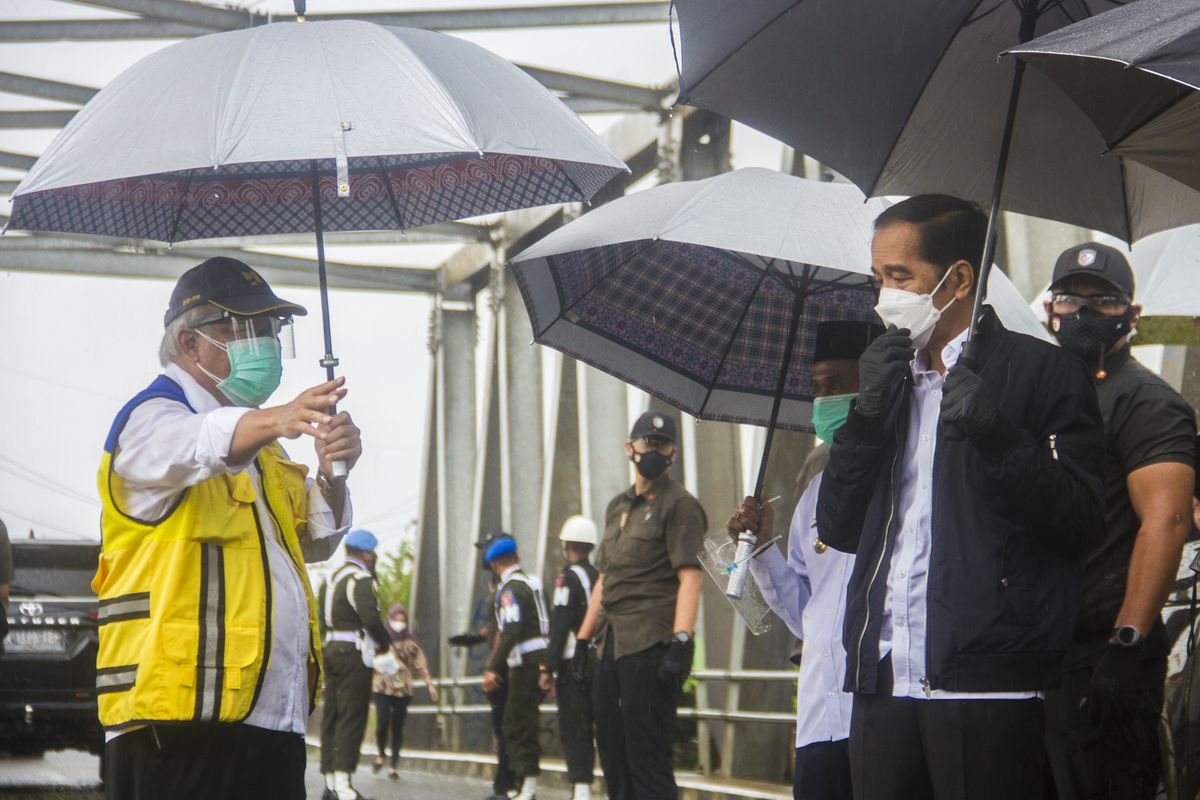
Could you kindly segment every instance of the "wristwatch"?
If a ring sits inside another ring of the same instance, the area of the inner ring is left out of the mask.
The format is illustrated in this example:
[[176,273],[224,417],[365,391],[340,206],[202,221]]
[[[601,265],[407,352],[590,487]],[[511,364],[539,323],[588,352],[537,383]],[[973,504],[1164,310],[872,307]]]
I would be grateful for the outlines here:
[[1124,625],[1115,629],[1111,641],[1118,646],[1131,648],[1140,646],[1144,641],[1144,636],[1137,628],[1131,625]]
[[675,632],[670,638],[670,641],[684,645],[689,644],[692,640],[691,634],[685,631]]
[[314,481],[323,498],[328,502],[332,502],[334,495],[334,490],[332,485],[324,475],[318,471]]

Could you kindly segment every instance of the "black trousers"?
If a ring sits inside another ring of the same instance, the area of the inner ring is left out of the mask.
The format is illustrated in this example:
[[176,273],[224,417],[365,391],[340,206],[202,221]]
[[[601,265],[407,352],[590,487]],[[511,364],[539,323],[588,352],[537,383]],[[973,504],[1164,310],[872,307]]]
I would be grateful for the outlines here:
[[123,734],[105,744],[104,789],[108,800],[305,800],[305,744],[302,735],[272,731],[240,724],[208,725],[198,724],[152,726]]
[[331,642],[324,650],[325,676],[324,699],[321,726],[321,774],[336,772],[352,773],[357,769],[361,746],[366,729],[371,693],[372,670],[363,663],[361,653],[351,644],[343,642]]
[[568,669],[561,670],[556,679],[556,692],[558,707],[559,736],[567,766],[567,778],[570,783],[591,783],[594,776],[595,747],[590,688],[574,680]]
[[854,800],[1042,800],[1044,788],[1043,706],[1041,700],[933,700],[892,697],[892,671],[890,658],[880,663],[880,687],[884,694],[855,694],[853,703],[849,749]]
[[678,791],[673,772],[672,745],[679,695],[679,687],[663,684],[658,677],[658,669],[667,645],[657,645],[644,651],[617,659],[612,657],[610,636],[605,655],[597,664],[593,680],[593,709],[600,759],[610,800],[677,800]]
[[501,678],[500,686],[496,691],[486,695],[491,709],[491,723],[496,744],[497,758],[497,766],[493,781],[493,790],[495,794],[504,794],[516,788],[518,782],[509,763],[503,728],[504,711],[507,700],[507,668],[503,667],[499,674]]
[[540,774],[539,707],[541,692],[538,686],[539,670],[537,666],[509,666],[508,671],[508,691],[504,710],[503,731],[509,766],[519,783],[525,776],[536,776]]
[[848,739],[835,741],[819,742],[796,748],[793,791],[793,800],[852,800],[852,793]]
[[398,765],[403,739],[403,730],[411,698],[388,695],[383,693],[375,693],[374,698],[376,713],[376,741],[379,757],[383,758],[387,752],[390,733],[391,749],[391,767]]
[[1127,719],[1093,726],[1081,704],[1087,695],[1093,672],[1092,665],[1064,672],[1062,688],[1046,694],[1045,742],[1049,764],[1059,800],[1081,800],[1093,798],[1120,800],[1152,800],[1156,795],[1161,769],[1161,756],[1158,727],[1163,706],[1167,656],[1165,649],[1162,653],[1153,655],[1142,662],[1137,692],[1131,699],[1131,716]]

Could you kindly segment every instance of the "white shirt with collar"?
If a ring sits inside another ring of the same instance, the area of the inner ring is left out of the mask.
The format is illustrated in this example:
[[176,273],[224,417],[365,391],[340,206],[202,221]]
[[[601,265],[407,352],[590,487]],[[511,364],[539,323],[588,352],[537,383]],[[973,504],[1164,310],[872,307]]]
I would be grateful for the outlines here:
[[817,548],[816,511],[818,494],[822,476],[817,474],[801,496],[791,521],[786,562],[774,545],[750,562],[751,571],[768,605],[785,623],[794,635],[804,642],[797,687],[797,721],[795,746],[799,748],[813,743],[843,740],[849,738],[852,696],[844,691],[846,659],[842,638],[848,580],[854,564],[854,556],[827,547]]
[[[928,575],[932,548],[932,483],[937,434],[945,375],[929,366],[928,352],[920,351],[912,362],[913,387],[896,504],[895,539],[889,570],[878,654],[883,659],[890,651],[894,678],[893,696],[920,699],[1026,699],[1040,696],[1035,692],[956,692],[928,689],[925,683],[926,663]],[[941,356],[947,373],[957,364],[967,335],[965,329],[942,349]]]
[[[170,398],[153,398],[141,404],[131,414],[120,435],[113,470],[124,479],[126,492],[118,501],[124,512],[140,519],[157,519],[167,512],[181,491],[224,472],[236,474],[249,469],[254,485],[259,518],[266,536],[268,561],[272,585],[272,642],[261,692],[245,723],[256,727],[297,734],[305,733],[309,710],[307,664],[309,645],[308,609],[304,583],[309,577],[296,569],[264,504],[259,471],[253,461],[241,465],[227,462],[235,428],[248,408],[223,406],[179,365],[169,364],[164,373],[181,387],[194,412]],[[352,510],[348,491],[341,515],[341,526],[311,477],[308,481],[308,530],[299,542],[306,562],[324,561],[332,555],[351,524]]]

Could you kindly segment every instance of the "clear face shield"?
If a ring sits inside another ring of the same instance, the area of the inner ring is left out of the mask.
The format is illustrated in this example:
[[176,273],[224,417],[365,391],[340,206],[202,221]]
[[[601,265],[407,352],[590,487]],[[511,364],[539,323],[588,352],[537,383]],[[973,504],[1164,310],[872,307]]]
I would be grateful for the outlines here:
[[[207,336],[224,339],[226,343],[238,342],[242,351],[254,355],[278,347],[282,359],[293,359],[295,355],[293,321],[290,316],[273,316],[263,315],[248,317],[223,312],[198,324],[194,328]],[[223,335],[217,336],[218,331]]]

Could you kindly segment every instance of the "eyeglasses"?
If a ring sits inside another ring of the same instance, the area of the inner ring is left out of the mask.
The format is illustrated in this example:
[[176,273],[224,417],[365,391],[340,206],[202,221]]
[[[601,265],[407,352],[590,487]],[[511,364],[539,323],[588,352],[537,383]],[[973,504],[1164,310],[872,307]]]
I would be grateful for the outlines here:
[[261,337],[266,338],[278,338],[280,330],[292,323],[291,317],[257,316],[253,317],[235,316],[223,311],[221,315],[204,320],[194,325],[193,328],[200,328],[220,323],[232,323],[236,334],[235,338]]
[[1060,313],[1076,313],[1085,306],[1096,312],[1107,314],[1122,313],[1130,306],[1130,300],[1122,295],[1108,294],[1086,296],[1067,293],[1052,293],[1052,303]]

